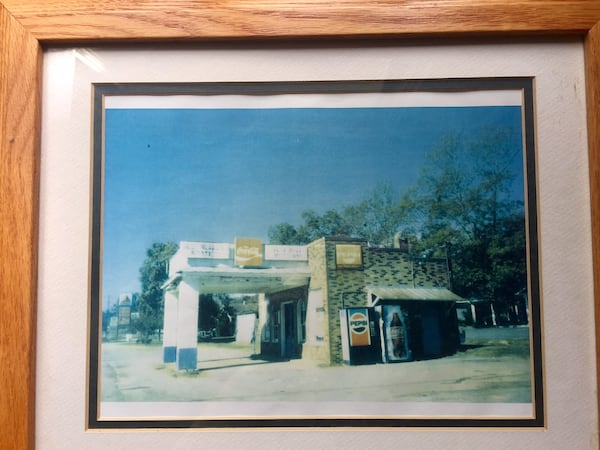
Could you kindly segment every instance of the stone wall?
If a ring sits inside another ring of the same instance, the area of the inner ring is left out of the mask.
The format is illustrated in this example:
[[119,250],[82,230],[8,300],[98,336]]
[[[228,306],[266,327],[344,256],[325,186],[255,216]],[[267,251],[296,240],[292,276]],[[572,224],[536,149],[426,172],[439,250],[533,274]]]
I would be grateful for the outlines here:
[[330,330],[328,316],[329,307],[328,302],[328,278],[326,262],[326,243],[324,237],[308,245],[308,258],[311,275],[308,297],[307,312],[307,338],[302,350],[302,356],[311,359],[321,361],[326,364],[331,364],[331,353],[329,348],[330,342]]
[[[329,346],[332,364],[342,364],[342,346],[339,313],[340,309],[359,306],[365,306],[367,301],[365,286],[365,258],[367,250],[366,242],[349,239],[331,239],[326,239],[326,252],[328,287],[328,320],[330,333]],[[336,266],[336,246],[346,244],[360,245],[363,262],[362,267],[352,268],[342,268]]]
[[414,281],[415,287],[430,287],[451,288],[447,260],[440,258],[435,259],[416,259],[414,262]]
[[[368,306],[366,286],[372,285],[385,286],[394,286],[401,285],[413,287],[449,287],[449,276],[445,259],[416,259],[410,256],[405,249],[381,249],[369,248],[365,241],[354,239],[332,238],[324,238],[310,244],[308,248],[309,264],[311,271],[310,290],[320,289],[323,299],[323,308],[327,323],[322,345],[308,342],[304,345],[303,356],[334,364],[342,363],[341,335],[339,313],[343,308]],[[363,263],[358,267],[336,267],[336,245],[360,245]],[[329,351],[328,357],[322,352],[326,347]],[[310,304],[310,292],[308,309],[314,306]]]
[[413,263],[408,253],[398,249],[368,249],[365,256],[365,279],[366,285],[390,286],[397,285],[407,285],[412,286],[413,280]]

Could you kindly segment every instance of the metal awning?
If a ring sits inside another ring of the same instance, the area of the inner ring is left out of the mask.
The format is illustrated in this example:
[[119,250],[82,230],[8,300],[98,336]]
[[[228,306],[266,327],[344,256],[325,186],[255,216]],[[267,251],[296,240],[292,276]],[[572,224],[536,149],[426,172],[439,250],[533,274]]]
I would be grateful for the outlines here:
[[383,300],[419,301],[437,301],[450,302],[462,301],[464,299],[445,288],[430,288],[418,287],[396,286],[367,286],[369,301],[372,306]]

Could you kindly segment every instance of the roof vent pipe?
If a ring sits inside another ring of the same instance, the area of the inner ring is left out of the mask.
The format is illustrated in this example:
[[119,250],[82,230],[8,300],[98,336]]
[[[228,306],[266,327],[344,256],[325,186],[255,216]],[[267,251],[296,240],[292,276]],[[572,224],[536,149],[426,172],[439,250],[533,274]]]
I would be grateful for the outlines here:
[[394,236],[393,241],[393,247],[408,252],[409,248],[408,238],[407,237],[403,237],[401,232],[397,232]]

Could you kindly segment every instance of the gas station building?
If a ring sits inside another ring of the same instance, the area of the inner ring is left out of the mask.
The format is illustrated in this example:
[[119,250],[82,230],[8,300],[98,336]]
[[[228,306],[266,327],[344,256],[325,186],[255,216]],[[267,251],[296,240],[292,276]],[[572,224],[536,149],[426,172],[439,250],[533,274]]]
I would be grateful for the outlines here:
[[237,238],[234,244],[224,243],[181,242],[178,251],[170,260],[168,281],[164,284],[164,314],[163,361],[176,363],[177,369],[195,369],[197,362],[198,307],[200,294],[259,294],[258,313],[255,330],[255,341],[259,346],[261,356],[268,358],[309,358],[325,364],[356,364],[404,361],[442,356],[454,353],[459,346],[459,334],[455,303],[463,299],[450,291],[450,276],[446,259],[416,258],[408,253],[408,248],[397,242],[394,248],[371,248],[365,240],[342,237],[325,237],[304,246],[267,245],[257,239]]

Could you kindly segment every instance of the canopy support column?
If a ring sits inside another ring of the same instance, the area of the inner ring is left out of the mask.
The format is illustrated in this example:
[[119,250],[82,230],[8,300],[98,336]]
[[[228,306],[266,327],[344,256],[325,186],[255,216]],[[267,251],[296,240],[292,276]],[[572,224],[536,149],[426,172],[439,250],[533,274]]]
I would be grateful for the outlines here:
[[178,304],[177,291],[172,289],[173,290],[166,290],[164,296],[164,311],[163,334],[163,363],[171,363],[176,362],[177,352],[177,338],[178,316]]
[[176,366],[178,370],[195,370],[197,367],[197,342],[198,322],[199,292],[183,279],[179,286],[179,295],[177,317],[177,347]]

